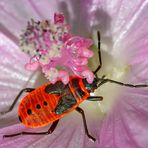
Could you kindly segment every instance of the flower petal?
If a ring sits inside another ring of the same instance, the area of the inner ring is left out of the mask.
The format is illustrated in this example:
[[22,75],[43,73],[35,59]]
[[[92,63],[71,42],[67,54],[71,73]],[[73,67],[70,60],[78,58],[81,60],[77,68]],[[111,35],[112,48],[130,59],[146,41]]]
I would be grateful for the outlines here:
[[100,135],[100,142],[101,140],[100,146],[104,148],[110,147],[111,148],[116,148],[114,147],[122,148],[127,147],[125,148],[138,147],[147,147],[148,143],[148,139],[147,134],[148,126],[146,122],[148,117],[148,106],[147,99],[148,93],[142,94],[138,93],[128,93],[119,98],[121,99],[120,103],[116,104],[115,108],[112,112],[106,119],[104,122]]
[[[5,34],[0,33],[0,76],[0,89],[1,94],[0,97],[0,112],[2,111],[6,111],[10,106],[14,100],[14,99],[20,90],[29,85],[31,88],[35,82],[35,77],[33,77],[32,73],[27,71],[24,69],[25,61],[28,60],[28,57],[20,51],[20,49],[8,38],[4,35]],[[1,120],[1,127],[11,123],[8,122],[11,120],[14,118],[7,119],[7,123],[4,119],[5,117],[4,116],[0,116]],[[12,115],[16,114],[16,110],[14,111],[12,111]],[[31,78],[31,82],[30,80]]]

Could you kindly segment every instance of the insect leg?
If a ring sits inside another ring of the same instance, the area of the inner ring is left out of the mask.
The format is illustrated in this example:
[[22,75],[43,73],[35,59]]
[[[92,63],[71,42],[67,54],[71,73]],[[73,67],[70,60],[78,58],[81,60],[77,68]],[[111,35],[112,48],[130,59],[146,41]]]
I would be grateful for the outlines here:
[[6,135],[3,136],[3,138],[14,137],[14,136],[23,135],[47,135],[52,133],[55,129],[56,128],[59,121],[60,120],[55,120],[57,121],[54,121],[48,131],[44,132],[37,132],[39,133],[31,132],[22,132],[14,134]]
[[94,142],[97,140],[89,134],[86,121],[85,115],[83,110],[79,107],[77,107],[76,110],[77,111],[82,115],[84,127],[85,128],[85,132],[90,139]]
[[49,127],[48,134],[51,134],[55,129],[56,128],[59,121],[60,120],[55,120],[57,121],[54,121],[50,128]]
[[99,63],[100,63],[96,69],[93,73],[96,74],[100,69],[102,65],[101,53],[100,46],[101,42],[100,41],[100,32],[98,30],[97,34],[98,38],[98,49]]
[[17,102],[19,98],[23,92],[30,92],[36,89],[32,88],[25,88],[23,89],[22,89],[16,97],[15,99],[8,110],[3,112],[0,112],[0,114],[5,114],[11,111],[12,111],[12,110]]
[[132,84],[124,83],[110,79],[105,79],[101,80],[101,82],[102,83],[98,84],[98,88],[99,87],[104,84],[108,82],[113,83],[124,86],[129,87],[139,88],[142,87],[148,87],[148,85],[146,84],[140,84],[136,85]]
[[101,96],[91,96],[86,99],[89,101],[102,101],[103,99],[103,97]]

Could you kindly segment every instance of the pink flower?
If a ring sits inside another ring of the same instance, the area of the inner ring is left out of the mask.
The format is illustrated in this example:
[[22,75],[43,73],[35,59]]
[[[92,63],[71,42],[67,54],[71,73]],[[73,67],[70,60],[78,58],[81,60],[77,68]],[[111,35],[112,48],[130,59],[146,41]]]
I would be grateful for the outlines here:
[[[72,24],[71,29],[75,35],[87,38],[93,37],[97,42],[96,31],[100,30],[101,36],[101,46],[103,67],[98,74],[101,76],[105,74],[108,77],[120,81],[137,84],[138,83],[148,83],[148,43],[147,36],[148,32],[147,28],[148,24],[147,17],[148,19],[148,2],[142,0],[131,2],[133,1],[120,0],[116,1],[98,0],[74,1],[66,0],[68,1],[60,0],[55,1],[17,0],[11,1],[6,0],[0,2],[0,17],[1,21],[0,46],[0,93],[0,111],[3,111],[9,108],[18,92],[25,87],[37,87],[46,81],[40,72],[31,72],[24,69],[24,64],[30,59],[24,53],[20,51],[18,44],[20,30],[25,27],[25,23],[31,18],[38,20],[49,18],[52,18],[55,12],[59,11],[64,13],[68,23]],[[96,142],[92,143],[85,134],[81,116],[74,112],[63,118],[60,122],[58,127],[52,135],[40,136],[18,136],[13,138],[5,139],[1,138],[5,134],[9,134],[21,131],[34,131],[34,129],[29,129],[20,124],[17,118],[17,106],[12,112],[5,115],[0,115],[0,147],[5,148],[14,148],[18,147],[22,148],[29,147],[46,147],[55,148],[66,147],[71,148],[75,147],[96,148],[146,148],[148,144],[147,132],[148,130],[147,122],[148,106],[148,88],[141,88],[137,89],[121,87],[113,84],[105,84],[104,86],[100,87],[96,93],[96,95],[105,97],[102,102],[94,103],[85,101],[82,106],[86,114],[87,122],[90,133],[97,138]],[[98,63],[97,50],[94,45],[94,56],[91,61],[89,68],[93,70],[97,67]],[[49,127],[38,129],[35,132],[46,131]],[[37,66],[36,59],[33,59],[34,64]],[[70,37],[65,37],[65,42]],[[66,77],[64,81],[68,81]]]
[[[32,19],[30,23],[29,21],[26,29],[21,36],[20,45],[22,48],[22,50],[31,56],[30,61],[31,62],[26,64],[25,68],[29,70],[33,70],[33,71],[39,68],[39,65],[42,69],[42,70],[49,82],[54,83],[60,80],[65,84],[67,84],[69,79],[68,78],[70,74],[68,73],[72,73],[82,78],[86,78],[90,84],[91,83],[93,82],[94,76],[92,72],[89,69],[87,65],[88,63],[88,59],[92,57],[93,56],[93,52],[89,49],[92,44],[93,44],[91,39],[86,39],[79,36],[73,36],[70,32],[69,27],[66,23],[65,25],[64,15],[61,13],[55,13],[54,16],[54,23],[50,20],[35,21]],[[63,74],[59,76],[60,72],[57,71],[63,71],[66,75],[65,77]],[[53,70],[54,68],[54,73],[56,70],[56,75],[54,75]],[[87,74],[82,74],[87,72],[89,73]],[[67,78],[66,80],[64,79]]]

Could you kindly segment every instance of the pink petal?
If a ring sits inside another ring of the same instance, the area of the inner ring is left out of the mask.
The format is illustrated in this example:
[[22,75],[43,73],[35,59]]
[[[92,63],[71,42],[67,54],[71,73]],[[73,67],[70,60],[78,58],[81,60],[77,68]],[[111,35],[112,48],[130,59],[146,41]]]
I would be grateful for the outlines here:
[[86,58],[80,58],[80,57],[76,59],[73,59],[74,64],[78,65],[79,66],[87,65],[88,61],[88,59]]
[[25,64],[25,69],[28,70],[33,71],[38,69],[39,67],[39,63],[37,62],[32,62],[34,63],[29,63]]
[[83,56],[86,57],[90,57],[88,58],[93,57],[94,54],[93,53],[91,50],[85,49],[83,52]]
[[54,16],[54,20],[55,24],[58,23],[62,24],[63,22],[64,24],[64,15],[61,13],[55,13]]
[[104,148],[108,148],[108,145],[110,148],[121,147],[132,148],[139,147],[143,148],[147,147],[148,143],[148,139],[147,135],[148,127],[147,121],[148,115],[148,105],[147,98],[148,94],[147,89],[141,89],[136,94],[136,90],[133,92],[130,91],[124,94],[120,97],[120,102],[117,103],[113,110],[108,116],[105,120],[102,127],[100,135],[100,146]]
[[[27,59],[28,61],[29,59],[25,54],[21,52],[17,45],[4,35],[5,34],[0,33],[0,76],[0,93],[1,91],[0,100],[0,112],[6,110],[14,100],[15,97],[21,89],[28,86],[33,87],[34,81],[35,83],[35,78],[31,72],[25,70],[24,66]],[[10,120],[8,117],[6,120],[3,120],[3,116],[2,119],[0,114],[0,126],[6,126],[10,124],[15,123],[14,116],[15,114],[16,116],[16,110],[15,110],[11,112],[12,118],[10,116]],[[31,77],[33,79],[30,81]],[[12,121],[11,123],[9,122]]]
[[81,75],[88,80],[86,81],[91,84],[93,82],[94,78],[94,74],[89,70],[86,70],[81,73]]
[[[6,128],[1,128],[0,133],[0,146],[3,148],[10,148],[8,147],[14,148],[18,145],[22,148],[30,147],[34,147],[39,148],[41,145],[43,148],[46,147],[55,148],[62,147],[60,148],[69,147],[67,148],[75,147],[79,147],[79,146],[87,148],[93,147],[95,146],[96,148],[99,142],[97,141],[94,143],[89,140],[88,141],[88,137],[84,137],[85,133],[84,134],[84,129],[81,116],[77,113],[76,113],[72,116],[70,116],[64,120],[64,117],[60,122],[60,123],[56,129],[53,134],[49,135],[42,136],[38,136],[34,135],[35,136],[29,135],[25,136],[19,136],[11,138],[7,138],[3,139],[2,135],[7,134],[14,133],[24,131],[28,131],[32,132],[34,131],[36,132],[47,131],[50,126],[50,125],[46,127],[37,129],[29,129],[20,124],[16,124]],[[89,132],[90,130],[92,134],[93,132],[93,136],[97,137],[99,130],[95,128],[93,128],[100,124],[99,123],[99,121],[96,126],[96,123],[91,123],[89,126]],[[72,120],[72,125],[71,123]]]
[[69,75],[67,71],[65,71],[61,70],[60,72],[59,70],[59,77],[65,85],[69,82]]

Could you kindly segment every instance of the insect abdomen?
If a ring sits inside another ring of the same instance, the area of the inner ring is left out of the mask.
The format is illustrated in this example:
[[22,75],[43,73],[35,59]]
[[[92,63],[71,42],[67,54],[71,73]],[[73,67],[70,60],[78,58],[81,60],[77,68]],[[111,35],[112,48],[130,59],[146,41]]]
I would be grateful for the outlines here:
[[30,93],[26,96],[24,98],[20,104],[18,114],[19,114],[19,118],[22,122],[24,124],[29,127],[35,127],[33,128],[44,126],[58,119],[59,117],[59,115],[56,115],[52,112],[58,103],[59,101],[59,96],[52,94],[46,94],[44,90],[47,85],[45,85],[41,87]]

